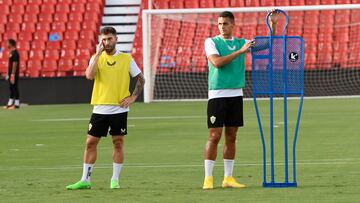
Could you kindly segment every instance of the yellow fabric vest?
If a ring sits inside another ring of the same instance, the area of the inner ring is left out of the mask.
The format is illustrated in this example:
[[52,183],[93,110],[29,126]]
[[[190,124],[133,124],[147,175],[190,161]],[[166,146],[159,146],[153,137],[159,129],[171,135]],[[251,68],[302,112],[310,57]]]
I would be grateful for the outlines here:
[[108,55],[104,51],[99,57],[97,64],[97,68],[94,83],[92,94],[91,103],[93,105],[119,105],[120,101],[126,97],[130,96],[129,86],[130,84],[130,73],[129,73],[131,61],[131,56],[125,53],[121,53],[115,56]]

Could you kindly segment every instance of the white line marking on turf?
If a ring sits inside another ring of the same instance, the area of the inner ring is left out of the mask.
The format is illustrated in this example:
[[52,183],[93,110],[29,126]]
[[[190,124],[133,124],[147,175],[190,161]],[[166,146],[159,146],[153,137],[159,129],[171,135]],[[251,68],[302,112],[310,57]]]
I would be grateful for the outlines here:
[[[201,118],[207,118],[204,116],[144,116],[142,117],[128,117],[128,120],[145,120],[162,119],[184,119]],[[33,120],[31,121],[44,122],[53,122],[70,121],[87,121],[91,118],[56,118],[54,119],[39,119]]]
[[[203,167],[203,164],[169,164],[145,165],[147,164],[141,165],[130,164],[128,165],[124,165],[124,167],[129,168],[178,168],[199,167]],[[52,167],[18,167],[0,168],[0,171],[4,171],[25,170],[67,170],[80,169],[83,167],[79,165],[79,166],[70,165],[66,166]],[[300,162],[296,164],[299,165],[333,165],[354,164],[360,164],[360,162],[358,161],[336,161],[334,162]],[[240,164],[234,164],[237,166],[262,166],[262,163],[242,163]],[[101,165],[97,164],[96,168],[99,169],[108,169],[112,168],[112,165]],[[285,164],[281,162],[274,164],[277,166],[282,166]],[[224,167],[221,165],[216,165],[216,167]],[[290,167],[293,164],[289,164]],[[266,164],[269,165],[271,164]]]

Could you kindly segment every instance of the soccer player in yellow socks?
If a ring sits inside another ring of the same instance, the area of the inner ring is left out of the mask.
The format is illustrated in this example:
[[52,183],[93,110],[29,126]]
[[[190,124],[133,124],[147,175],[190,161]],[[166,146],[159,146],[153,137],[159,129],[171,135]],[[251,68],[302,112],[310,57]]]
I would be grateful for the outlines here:
[[[207,120],[209,131],[209,136],[206,144],[204,156],[205,177],[203,187],[203,189],[213,189],[213,170],[217,154],[217,147],[222,135],[223,129],[224,128],[225,139],[223,151],[224,167],[224,178],[222,183],[222,187],[243,188],[246,186],[237,182],[233,176],[233,172],[236,146],[236,135],[239,127],[243,127],[243,91],[242,89],[245,85],[245,53],[249,51],[252,46],[254,46],[254,41],[241,38],[237,38],[233,36],[233,32],[235,25],[234,15],[231,12],[225,11],[219,14],[218,21],[219,35],[211,38],[207,38],[205,42],[205,50],[208,61],[209,74],[208,77],[208,95]],[[277,20],[277,13],[273,11],[270,24],[274,33]]]
[[[71,190],[80,189],[91,189],[90,177],[97,155],[97,146],[101,137],[106,137],[108,133],[112,135],[113,149],[113,175],[110,182],[110,188],[115,189],[120,188],[119,181],[120,172],[123,165],[124,155],[124,137],[127,133],[127,114],[129,110],[129,106],[133,103],[140,94],[144,84],[144,79],[140,70],[130,55],[123,53],[116,49],[117,33],[115,29],[111,27],[105,27],[101,29],[101,42],[98,44],[96,53],[90,60],[89,66],[86,70],[86,75],[87,79],[94,80],[93,92],[92,93],[91,104],[94,105],[93,112],[90,120],[84,155],[83,174],[81,180],[72,185],[68,185],[67,189]],[[130,80],[130,76],[136,78],[137,82],[131,95],[129,90]]]

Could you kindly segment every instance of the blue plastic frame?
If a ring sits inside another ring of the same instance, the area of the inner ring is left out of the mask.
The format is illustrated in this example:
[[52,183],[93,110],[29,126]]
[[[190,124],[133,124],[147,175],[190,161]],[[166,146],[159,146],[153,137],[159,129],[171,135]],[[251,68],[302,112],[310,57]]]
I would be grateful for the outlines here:
[[[301,115],[303,103],[304,91],[304,63],[303,58],[300,66],[301,74],[300,74],[302,85],[300,91],[287,91],[286,81],[287,71],[287,64],[286,62],[287,58],[286,53],[287,47],[286,40],[289,38],[298,38],[301,42],[301,56],[304,57],[304,42],[302,38],[297,36],[286,36],[285,34],[288,21],[288,15],[284,11],[276,9],[276,11],[285,15],[286,22],[281,36],[257,37],[254,39],[261,38],[266,38],[270,39],[269,48],[269,53],[267,57],[263,55],[254,55],[252,49],[252,64],[253,92],[253,99],[260,132],[263,151],[263,187],[283,188],[284,187],[297,187],[296,174],[296,146]],[[282,94],[284,98],[284,152],[285,150],[284,163],[285,171],[284,182],[275,182],[275,177],[274,145],[274,132],[273,109],[273,99],[275,94]],[[296,123],[293,143],[292,147],[293,151],[292,156],[293,154],[293,180],[289,182],[288,143],[287,100],[287,95],[300,95],[300,101]],[[270,165],[271,179],[269,183],[267,180],[267,173],[266,146],[264,134],[259,111],[257,101],[257,95],[269,95],[270,103]],[[283,41],[283,79],[283,92],[277,92],[273,90],[272,61],[272,47],[273,39],[277,39],[281,38]],[[270,87],[268,92],[258,92],[256,86],[256,80],[254,76],[254,61],[257,59],[263,59],[265,58],[269,59],[269,82]],[[269,29],[270,33],[273,33],[268,21],[271,14],[270,12],[266,18],[266,23]]]

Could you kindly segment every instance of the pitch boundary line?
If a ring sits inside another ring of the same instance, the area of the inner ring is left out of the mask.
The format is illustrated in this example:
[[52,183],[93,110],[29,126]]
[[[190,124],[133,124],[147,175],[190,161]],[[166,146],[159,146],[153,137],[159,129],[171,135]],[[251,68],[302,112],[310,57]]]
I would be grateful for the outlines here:
[[[206,118],[206,116],[140,116],[138,117],[128,117],[128,120],[142,120],[165,119],[183,119],[202,118]],[[90,119],[88,118],[57,118],[53,119],[39,119],[33,120],[31,121],[42,122],[50,122],[75,121],[87,121]]]

